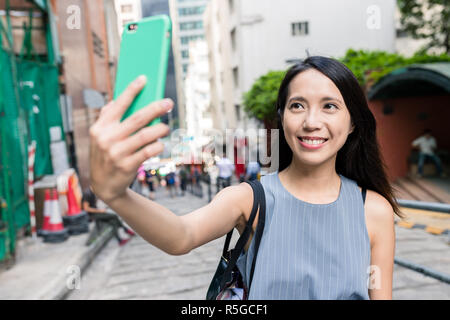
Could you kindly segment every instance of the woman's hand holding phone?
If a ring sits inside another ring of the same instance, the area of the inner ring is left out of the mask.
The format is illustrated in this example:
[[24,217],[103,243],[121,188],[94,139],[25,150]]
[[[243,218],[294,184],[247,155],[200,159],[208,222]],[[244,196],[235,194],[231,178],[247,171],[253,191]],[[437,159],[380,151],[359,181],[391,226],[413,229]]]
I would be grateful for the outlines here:
[[128,86],[126,90],[115,100],[110,102],[102,108],[99,118],[90,128],[90,183],[96,195],[106,203],[125,195],[127,189],[134,179],[139,167],[144,161],[161,153],[164,149],[164,144],[158,139],[168,135],[170,129],[166,124],[162,123],[147,127],[145,126],[153,120],[163,115],[172,109],[174,103],[169,99],[156,101],[133,114],[121,122],[121,118],[140,91],[144,88],[146,81],[146,76],[140,76]]

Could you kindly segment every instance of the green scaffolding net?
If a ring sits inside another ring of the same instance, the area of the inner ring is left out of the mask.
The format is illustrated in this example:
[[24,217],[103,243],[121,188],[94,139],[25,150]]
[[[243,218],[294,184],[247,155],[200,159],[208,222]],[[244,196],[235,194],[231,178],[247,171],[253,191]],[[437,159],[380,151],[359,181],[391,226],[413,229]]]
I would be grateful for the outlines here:
[[[24,29],[25,35],[22,49],[19,54],[13,50],[11,44],[11,30],[0,21],[0,262],[15,252],[16,231],[21,228],[30,228],[30,219],[28,199],[28,146],[31,141],[36,141],[36,147],[34,171],[35,180],[44,175],[53,173],[50,148],[50,137],[49,128],[59,126],[63,134],[62,121],[59,103],[58,67],[50,62],[52,58],[34,55],[31,39],[31,23]],[[51,35],[47,33],[48,52],[52,50]],[[10,45],[5,48],[5,43],[1,37],[6,37]]]

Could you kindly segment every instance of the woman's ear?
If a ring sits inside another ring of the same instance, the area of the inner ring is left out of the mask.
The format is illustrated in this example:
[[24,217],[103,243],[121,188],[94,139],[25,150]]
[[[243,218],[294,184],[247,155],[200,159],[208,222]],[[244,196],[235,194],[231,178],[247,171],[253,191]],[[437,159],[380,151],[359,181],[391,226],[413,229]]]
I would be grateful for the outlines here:
[[281,109],[278,109],[277,112],[280,119],[282,126],[283,124],[283,119],[281,111]]
[[355,128],[355,126],[353,123],[349,132],[350,135],[354,130]]

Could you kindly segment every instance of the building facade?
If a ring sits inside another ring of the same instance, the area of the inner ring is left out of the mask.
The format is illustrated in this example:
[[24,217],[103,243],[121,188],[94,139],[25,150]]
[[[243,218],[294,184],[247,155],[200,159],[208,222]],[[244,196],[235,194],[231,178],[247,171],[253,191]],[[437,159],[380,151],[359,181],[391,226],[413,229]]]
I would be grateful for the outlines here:
[[381,1],[362,0],[358,1],[344,0],[340,1],[328,0],[316,1],[310,0],[298,1],[280,0],[275,2],[268,0],[212,0],[206,12],[205,19],[207,39],[212,57],[211,78],[212,101],[211,107],[215,114],[215,125],[223,127],[223,121],[220,117],[224,115],[226,128],[243,128],[254,127],[258,125],[255,121],[249,119],[243,112],[242,95],[249,90],[256,79],[272,70],[285,70],[295,62],[310,55],[321,55],[331,57],[342,57],[349,48],[395,52],[395,22],[394,18],[395,0]]
[[[166,83],[165,88],[165,92],[164,97],[172,99],[174,102],[174,106],[171,112],[161,118],[162,122],[169,124],[170,128],[174,129],[179,127],[179,123],[178,112],[179,108],[178,103],[177,89],[177,85],[175,73],[174,55],[173,44],[170,49],[167,70]],[[142,13],[143,17],[148,17],[158,15],[166,15],[170,16],[169,4],[168,0],[142,0]]]
[[186,128],[186,103],[184,85],[184,81],[187,74],[189,62],[189,43],[194,40],[204,40],[203,14],[209,0],[169,0],[170,11],[170,15],[172,19],[173,27],[173,44],[177,92],[179,110],[178,111],[180,128]]
[[193,148],[199,149],[210,142],[210,135],[213,128],[213,124],[211,115],[209,111],[210,98],[209,77],[208,48],[205,40],[198,40],[190,42],[189,46],[190,57],[189,60],[189,66],[185,82],[186,102],[186,111],[187,137],[191,138]]
[[123,32],[123,26],[128,23],[142,19],[142,13],[141,0],[115,0],[115,3],[117,15],[117,22],[119,34],[121,36]]
[[[68,139],[71,144],[71,152],[76,162],[71,164],[76,168],[83,188],[87,187],[89,183],[89,128],[95,122],[101,107],[113,98],[113,87],[118,50],[119,36],[114,30],[106,27],[113,25],[116,18],[113,0],[50,0],[52,10],[55,14],[61,59],[61,73],[60,78],[62,107],[67,115],[67,119],[65,128]],[[116,48],[110,58],[110,47]]]

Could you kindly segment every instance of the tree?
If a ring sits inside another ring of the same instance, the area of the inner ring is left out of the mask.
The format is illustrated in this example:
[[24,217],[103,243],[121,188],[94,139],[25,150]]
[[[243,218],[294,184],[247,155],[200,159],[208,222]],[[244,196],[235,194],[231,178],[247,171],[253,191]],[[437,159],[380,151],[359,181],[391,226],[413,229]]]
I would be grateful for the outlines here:
[[439,55],[429,55],[422,52],[417,52],[412,56],[408,58],[398,54],[375,50],[375,51],[360,50],[348,49],[344,57],[337,60],[346,65],[355,75],[362,87],[367,90],[384,76],[394,70],[414,64],[418,64],[440,62],[450,62],[450,55],[443,53]]
[[266,149],[268,155],[271,155],[271,129],[277,129],[277,115],[276,104],[279,88],[286,73],[286,71],[269,71],[268,73],[257,79],[250,90],[244,94],[244,98],[243,102],[244,106],[244,111],[251,116],[252,116],[263,122],[267,131]]
[[275,107],[279,88],[286,72],[287,71],[269,71],[268,73],[257,79],[250,90],[244,94],[244,111],[261,121],[265,124],[265,128],[268,129],[276,128],[277,124],[277,111]]
[[401,13],[401,23],[403,27],[403,30],[412,35],[413,38],[418,39],[430,39],[424,49],[425,52],[432,48],[444,49],[447,54],[450,54],[450,6],[448,0],[397,0],[398,6]]

